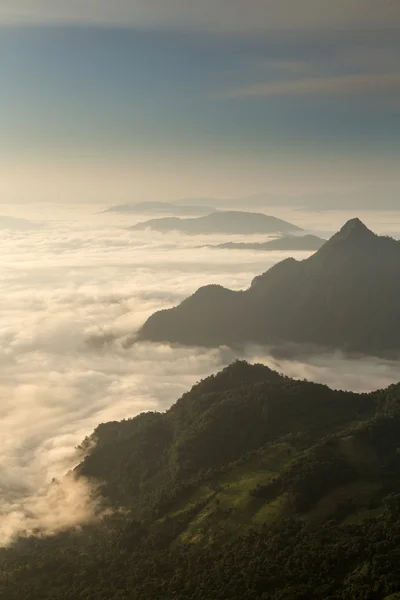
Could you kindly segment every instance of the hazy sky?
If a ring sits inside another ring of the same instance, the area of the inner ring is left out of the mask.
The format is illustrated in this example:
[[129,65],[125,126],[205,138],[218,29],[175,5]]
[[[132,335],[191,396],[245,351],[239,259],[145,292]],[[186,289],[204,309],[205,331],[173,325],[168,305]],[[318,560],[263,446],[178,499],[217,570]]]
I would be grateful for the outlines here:
[[185,195],[235,195],[281,189],[289,192],[317,187],[398,180],[400,117],[400,4],[397,0],[204,0],[195,2],[191,0],[0,0],[0,200],[100,199],[169,199]]

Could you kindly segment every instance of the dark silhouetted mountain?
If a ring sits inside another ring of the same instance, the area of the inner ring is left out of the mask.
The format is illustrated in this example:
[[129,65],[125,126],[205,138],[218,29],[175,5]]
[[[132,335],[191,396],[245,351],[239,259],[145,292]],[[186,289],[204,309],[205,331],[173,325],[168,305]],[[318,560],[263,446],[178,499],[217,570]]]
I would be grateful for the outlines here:
[[130,420],[101,424],[83,445],[91,449],[75,473],[99,484],[107,514],[97,522],[44,539],[30,537],[0,551],[0,597],[5,600],[171,600],[373,600],[395,600],[400,589],[400,454],[398,450],[400,431],[400,385],[362,395],[333,389],[323,385],[287,378],[263,366],[237,361],[216,375],[203,380],[186,393],[165,413],[144,413]]
[[205,286],[174,308],[158,312],[150,317],[139,332],[138,338],[142,340],[175,342],[184,344],[210,346],[242,344],[248,342],[277,345],[284,343],[313,344],[350,351],[379,355],[398,353],[400,346],[400,243],[390,238],[377,236],[358,219],[352,219],[314,254],[306,260],[300,261],[290,258],[275,265],[265,273],[256,277],[247,291],[233,291],[217,286]]
[[314,235],[283,236],[279,238],[262,243],[250,243],[232,242],[211,246],[212,247],[222,249],[230,249],[248,250],[267,251],[279,250],[288,251],[314,251],[319,249],[326,241],[326,240]]
[[277,218],[259,213],[254,213],[235,211],[220,211],[202,217],[185,219],[173,218],[166,218],[154,219],[141,223],[137,224],[130,229],[136,230],[140,230],[148,228],[160,232],[179,231],[183,233],[192,235],[201,234],[260,234],[275,233],[279,232],[284,233],[300,231],[300,228],[292,224]]
[[141,214],[139,215],[149,214],[181,216],[192,216],[204,215],[212,213],[215,209],[209,206],[192,205],[188,206],[175,204],[164,202],[141,202],[143,203],[129,204],[123,204],[112,206],[104,211],[105,213],[111,212],[127,214]]

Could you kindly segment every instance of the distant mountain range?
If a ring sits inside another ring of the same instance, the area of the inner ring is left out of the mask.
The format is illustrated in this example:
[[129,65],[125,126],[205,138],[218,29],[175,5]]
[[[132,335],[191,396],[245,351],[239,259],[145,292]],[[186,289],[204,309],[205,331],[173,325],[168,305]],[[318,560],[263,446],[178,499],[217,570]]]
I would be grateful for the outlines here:
[[153,219],[139,223],[130,228],[133,230],[142,230],[148,228],[160,232],[178,231],[189,235],[208,234],[254,234],[285,233],[301,231],[299,227],[290,223],[272,216],[256,213],[236,211],[221,211],[197,218],[181,219],[172,217],[168,218]]
[[148,214],[182,216],[194,216],[210,214],[216,210],[212,206],[189,205],[182,205],[173,203],[161,202],[141,202],[143,203],[125,204],[121,204],[112,206],[102,212],[108,213],[139,214],[143,215]]
[[297,236],[291,235],[289,236],[285,236],[262,243],[229,242],[211,246],[212,248],[266,251],[280,250],[285,251],[314,251],[319,249],[326,241],[326,240],[314,235]]
[[312,344],[349,351],[378,355],[400,352],[400,243],[390,238],[377,236],[358,219],[352,219],[314,254],[301,262],[289,257],[254,279],[247,291],[233,291],[217,285],[205,286],[174,308],[157,312],[150,317],[139,332],[138,339],[207,346],[234,345],[250,342],[273,345],[285,343]]

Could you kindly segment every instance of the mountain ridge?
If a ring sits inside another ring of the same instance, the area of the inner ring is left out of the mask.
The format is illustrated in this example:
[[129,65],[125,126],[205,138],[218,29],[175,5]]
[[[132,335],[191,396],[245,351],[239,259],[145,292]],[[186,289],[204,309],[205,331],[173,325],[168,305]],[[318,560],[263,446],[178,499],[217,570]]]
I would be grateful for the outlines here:
[[44,539],[34,537],[16,542],[10,549],[0,549],[0,597],[6,600],[71,600],[121,600],[190,600],[354,600],[395,600],[400,589],[398,550],[400,546],[400,485],[399,480],[400,384],[365,394],[335,390],[320,384],[289,378],[262,365],[238,361],[199,382],[164,413],[147,412],[128,420],[101,424],[86,442],[88,454],[75,473],[99,484],[107,511],[100,521]]
[[299,235],[289,235],[259,243],[233,242],[227,242],[222,244],[207,246],[212,248],[223,249],[255,250],[260,251],[272,251],[276,250],[291,251],[299,250],[300,251],[314,251],[319,249],[327,241],[315,235],[307,234],[303,236]]
[[204,346],[239,345],[249,342],[260,344],[276,344],[285,343],[312,344],[352,352],[379,355],[387,355],[400,352],[400,343],[395,332],[400,328],[400,315],[397,308],[400,304],[400,242],[373,233],[358,219],[351,219],[317,251],[308,258],[300,261],[290,258],[276,264],[264,273],[255,277],[247,290],[237,292],[224,288],[206,287],[200,294],[196,292],[176,307],[153,314],[138,332],[137,340],[160,341]]
[[301,228],[293,224],[278,218],[261,213],[240,211],[215,211],[208,215],[194,218],[188,218],[168,217],[157,219],[153,219],[133,225],[130,229],[135,230],[151,229],[160,232],[179,231],[190,235],[205,234],[255,234],[260,233],[291,232],[300,231]]

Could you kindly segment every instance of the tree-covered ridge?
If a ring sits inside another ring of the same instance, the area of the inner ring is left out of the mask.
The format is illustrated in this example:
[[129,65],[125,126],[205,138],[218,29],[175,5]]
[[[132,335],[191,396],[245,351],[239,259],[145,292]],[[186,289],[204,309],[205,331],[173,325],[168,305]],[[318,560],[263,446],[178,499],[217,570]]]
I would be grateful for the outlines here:
[[400,242],[374,234],[357,219],[352,219],[314,254],[302,262],[289,258],[275,265],[262,275],[256,277],[247,291],[234,291],[213,285],[201,288],[177,307],[155,313],[145,323],[139,333],[138,340],[165,341],[204,346],[235,345],[250,342],[265,344],[310,344],[375,355],[399,355],[400,345],[397,333],[400,328]]
[[[117,505],[122,504],[138,510],[138,515],[150,515],[152,506],[159,512],[162,502],[170,502],[183,488],[199,485],[211,472],[229,468],[231,464],[241,460],[250,453],[261,452],[268,454],[271,445],[288,436],[293,438],[293,450],[332,432],[351,421],[372,416],[376,402],[373,396],[331,390],[326,386],[304,381],[297,381],[281,375],[262,365],[250,365],[242,360],[237,362],[198,384],[165,413],[145,413],[131,420],[100,425],[93,434],[95,446],[78,469],[78,473],[104,482],[104,495]],[[287,452],[292,452],[290,442],[284,441]]]
[[332,390],[325,386],[282,376],[266,367],[239,361],[197,384],[164,413],[145,413],[127,421],[102,424],[84,444],[91,449],[76,473],[101,482],[105,506],[117,508],[99,523],[50,538],[22,540],[0,554],[0,598],[7,600],[113,600],[264,599],[278,600],[300,598],[382,600],[400,591],[400,476],[400,384],[365,395]]

